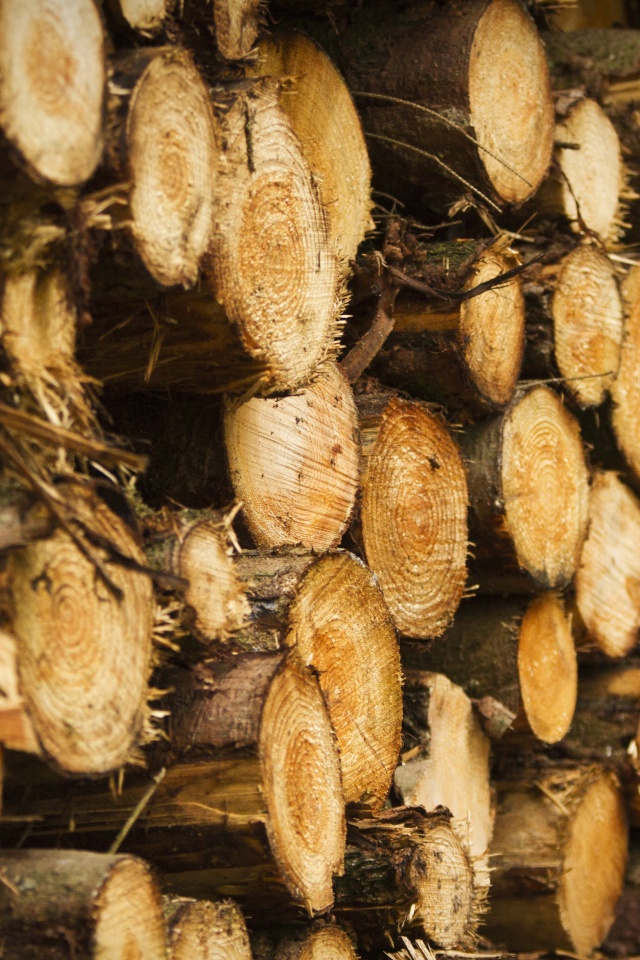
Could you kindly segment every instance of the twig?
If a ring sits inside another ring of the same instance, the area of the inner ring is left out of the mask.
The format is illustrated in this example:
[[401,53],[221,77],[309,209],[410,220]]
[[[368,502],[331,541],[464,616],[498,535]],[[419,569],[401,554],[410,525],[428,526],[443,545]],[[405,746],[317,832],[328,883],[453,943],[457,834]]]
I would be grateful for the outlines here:
[[387,268],[390,274],[400,285],[411,289],[428,297],[458,302],[466,301],[482,294],[496,287],[503,285],[525,270],[534,263],[542,259],[546,254],[540,254],[526,262],[475,286],[469,290],[449,293],[432,287],[427,284],[412,277],[395,267],[391,266]]
[[393,311],[396,297],[399,290],[399,285],[388,280],[389,268],[386,268],[387,278],[380,295],[377,311],[370,328],[339,364],[341,371],[349,383],[355,382],[374,359],[392,330],[394,323]]
[[120,847],[133,826],[151,799],[160,784],[166,775],[166,767],[164,767],[154,776],[152,784],[147,789],[114,840],[107,853],[112,854],[116,854]]

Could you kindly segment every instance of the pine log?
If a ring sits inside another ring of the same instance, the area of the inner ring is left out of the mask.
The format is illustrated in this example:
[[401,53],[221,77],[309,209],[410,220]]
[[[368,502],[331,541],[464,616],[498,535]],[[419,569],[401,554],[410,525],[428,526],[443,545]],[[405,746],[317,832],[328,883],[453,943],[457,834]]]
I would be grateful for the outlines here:
[[267,549],[287,545],[299,545],[318,552],[337,547],[350,521],[358,491],[359,471],[359,439],[356,407],[350,386],[334,364],[322,371],[310,386],[292,396],[275,398],[255,398],[241,404],[227,403],[224,419],[225,442],[230,474],[236,496],[243,505],[243,512],[250,532],[257,545]]
[[477,919],[477,906],[473,867],[451,824],[451,816],[447,810],[440,809],[427,813],[420,808],[403,807],[385,811],[378,818],[351,822],[348,826],[344,876],[335,879],[336,912],[339,917],[344,915],[356,928],[361,949],[366,950],[388,941],[387,937],[400,929],[412,929],[437,945],[448,948],[458,945],[470,945],[474,942]]
[[363,469],[359,527],[354,534],[362,543],[367,562],[378,578],[397,629],[407,636],[426,638],[440,635],[452,620],[464,591],[466,575],[467,531],[467,491],[464,467],[458,447],[442,417],[420,402],[399,399],[391,392],[381,392],[374,386],[374,391],[356,394],[360,423]]
[[279,928],[273,925],[268,929],[260,930],[252,936],[251,944],[255,960],[331,960],[357,960],[353,940],[342,925],[324,920],[316,920],[299,928]]
[[578,246],[557,265],[545,268],[525,289],[527,304],[526,350],[523,374],[528,379],[559,379],[565,392],[582,408],[599,406],[605,399],[620,365],[623,330],[623,308],[613,265],[607,256],[596,247]]
[[[103,774],[117,769],[130,758],[138,744],[149,736],[148,683],[152,658],[153,598],[149,577],[134,568],[145,559],[129,527],[88,488],[68,485],[57,488],[73,518],[70,525],[78,540],[59,527],[49,538],[35,541],[12,552],[8,558],[3,598],[4,614],[17,640],[19,687],[43,754],[56,769],[67,774]],[[99,542],[92,552],[102,566],[103,576],[86,554],[93,537]],[[118,555],[129,561],[129,567],[118,562]]]
[[589,766],[529,776],[520,782],[497,784],[497,810],[492,847],[492,895],[484,932],[495,944],[506,944],[509,950],[570,950],[586,956],[602,943],[613,922],[616,905],[622,890],[627,856],[627,824],[619,786],[613,775]]
[[205,267],[206,280],[198,292],[149,296],[149,290],[123,287],[117,276],[104,278],[100,299],[95,305],[95,330],[85,337],[85,360],[88,370],[105,382],[141,388],[177,387],[181,390],[212,393],[225,391],[291,391],[308,382],[323,361],[334,354],[341,304],[338,292],[337,260],[329,244],[326,219],[316,188],[298,141],[266,80],[237,95],[218,115],[220,154],[215,181],[212,242]]
[[300,141],[303,152],[319,188],[321,200],[327,215],[331,248],[337,255],[342,273],[346,274],[366,231],[373,226],[370,215],[370,184],[371,174],[367,148],[359,117],[345,82],[337,69],[319,46],[301,33],[288,31],[263,40],[258,46],[256,63],[249,69],[249,75],[270,76],[281,81],[280,103]]
[[[550,163],[553,138],[553,111],[546,58],[534,24],[515,0],[451,0],[444,4],[414,4],[399,15],[389,7],[366,8],[334,37],[328,28],[321,39],[345,75],[357,101],[370,142],[375,181],[380,188],[404,199],[410,193],[440,209],[464,194],[483,197],[495,206],[520,203],[535,193]],[[455,56],[444,56],[442,51],[455,51]]]
[[166,956],[166,935],[159,891],[147,865],[137,858],[76,851],[46,850],[14,850],[1,852],[0,863],[3,881],[0,885],[0,935],[5,960],[67,960],[71,957],[116,960],[163,960]]
[[584,87],[591,96],[604,100],[605,104],[638,99],[638,77],[640,73],[640,40],[636,29],[614,29],[598,28],[590,24],[589,29],[577,28],[567,32],[544,32],[543,38],[555,84],[558,89],[572,89]]
[[318,560],[307,554],[296,553],[265,555],[246,551],[237,559],[238,572],[246,584],[252,612],[248,626],[235,636],[238,646],[277,649],[283,645],[292,646],[294,657],[317,672],[340,751],[344,797],[347,803],[361,803],[378,810],[387,796],[400,749],[402,713],[401,681],[398,646],[391,617],[376,578],[361,562],[347,552],[336,552]]
[[491,713],[486,720],[487,727],[497,739],[518,715],[539,740],[549,744],[558,742],[567,734],[573,718],[578,690],[576,653],[569,618],[565,613],[563,603],[555,594],[547,593],[533,599],[519,597],[505,598],[474,598],[463,603],[453,623],[444,635],[425,648],[415,644],[403,643],[402,658],[409,677],[415,669],[441,672],[478,702],[482,716],[499,707],[505,724],[491,727]]
[[35,180],[57,187],[74,187],[86,181],[94,171],[101,157],[106,76],[105,41],[101,20],[93,0],[81,0],[71,5],[65,0],[48,0],[26,5],[19,0],[3,0],[0,10],[0,125],[6,142],[2,146],[0,165],[4,166],[9,151]]
[[[385,383],[425,399],[442,402],[457,415],[460,410],[481,413],[505,406],[514,394],[524,348],[525,315],[521,281],[517,275],[503,285],[457,304],[444,298],[430,303],[401,295],[394,305],[394,327],[372,368],[374,374]],[[513,268],[517,261],[510,252],[498,246],[484,250],[475,261],[463,289],[468,290]]]
[[636,644],[640,627],[640,565],[637,549],[637,539],[640,534],[640,502],[614,471],[600,471],[595,474],[591,492],[589,514],[589,529],[581,554],[575,582],[575,602],[579,614],[575,626],[575,632],[579,643],[587,638],[595,643],[609,657],[622,657],[629,653]]
[[467,465],[469,493],[473,514],[470,530],[477,562],[472,576],[479,579],[483,588],[490,587],[501,564],[506,572],[523,571],[543,589],[553,589],[566,585],[575,573],[586,532],[588,515],[589,478],[578,423],[564,407],[560,398],[549,387],[537,386],[518,393],[504,414],[466,429],[459,438]]
[[611,421],[617,444],[619,448],[636,477],[640,478],[640,418],[638,414],[640,407],[640,299],[637,299],[626,318],[620,364],[617,375],[611,387],[612,406]]
[[252,960],[252,953],[248,933],[243,915],[239,908],[230,901],[215,902],[182,898],[165,898],[163,909],[168,928],[169,960]]
[[449,808],[453,817],[452,825],[463,846],[475,860],[486,855],[491,837],[493,821],[491,792],[489,778],[489,740],[483,731],[471,702],[462,689],[443,675],[414,670],[405,672],[403,726],[408,760],[396,769],[394,780],[395,788],[404,804],[432,810],[439,806]]
[[603,949],[607,956],[620,957],[627,957],[640,954],[640,845],[637,834],[632,835],[629,850],[629,857],[624,888],[617,906],[615,920],[603,945]]

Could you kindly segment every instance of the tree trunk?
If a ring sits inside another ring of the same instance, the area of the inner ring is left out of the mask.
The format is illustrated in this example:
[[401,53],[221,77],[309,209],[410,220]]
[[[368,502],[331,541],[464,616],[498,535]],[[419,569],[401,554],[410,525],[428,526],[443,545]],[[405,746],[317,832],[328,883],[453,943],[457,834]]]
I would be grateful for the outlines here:
[[168,928],[169,960],[253,960],[249,937],[244,918],[239,908],[230,901],[216,902],[179,898],[174,899],[166,898],[164,904],[164,913]]

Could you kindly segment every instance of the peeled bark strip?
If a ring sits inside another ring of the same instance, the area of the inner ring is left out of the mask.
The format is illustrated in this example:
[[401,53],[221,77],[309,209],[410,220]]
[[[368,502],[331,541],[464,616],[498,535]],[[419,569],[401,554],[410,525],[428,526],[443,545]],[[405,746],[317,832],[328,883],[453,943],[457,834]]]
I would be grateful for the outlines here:
[[577,624],[577,634],[585,633],[608,657],[624,657],[636,644],[640,627],[640,562],[636,545],[640,534],[640,502],[614,471],[603,471],[596,474],[592,484],[589,529],[582,551],[576,577],[576,603],[581,623]]
[[443,675],[421,671],[406,671],[404,687],[404,720],[405,742],[410,759],[397,768],[394,782],[404,804],[432,810],[439,806],[447,807],[453,815],[452,827],[473,859],[486,855],[492,831],[491,792],[489,778],[489,740],[482,729],[471,702],[462,690]]
[[389,394],[363,393],[356,397],[359,411],[363,461],[363,489],[360,516],[362,539],[367,562],[378,578],[398,631],[408,636],[426,638],[440,635],[452,620],[464,591],[466,574],[467,532],[467,490],[464,466],[457,446],[444,421],[424,404],[398,399]]
[[576,231],[588,231],[606,243],[616,240],[623,226],[618,209],[624,182],[619,138],[613,125],[597,102],[585,97],[569,109],[565,117],[558,122],[556,129],[556,157],[557,169],[542,186],[535,201],[542,213],[566,217]]
[[467,429],[460,437],[468,471],[469,493],[476,526],[471,532],[481,578],[481,563],[490,562],[489,576],[493,574],[496,561],[501,555],[507,564],[525,571],[544,589],[553,589],[566,585],[575,573],[586,531],[588,512],[589,479],[577,420],[564,408],[560,398],[547,387],[539,386],[518,394],[503,416]]
[[30,175],[57,187],[77,186],[90,178],[101,156],[106,72],[103,29],[99,14],[92,0],[83,0],[70,4],[65,0],[37,0],[26,5],[19,0],[4,0],[0,7],[0,124],[8,143]]
[[249,70],[261,76],[272,76],[283,83],[279,102],[300,141],[304,155],[316,180],[329,225],[330,247],[338,257],[341,272],[346,274],[366,231],[371,228],[370,169],[367,147],[362,130],[361,122],[345,82],[337,69],[319,46],[301,33],[291,31],[264,40],[259,44],[257,63]]
[[[120,599],[100,577],[94,566],[65,531],[59,529],[46,540],[37,541],[11,553],[8,561],[9,615],[18,644],[18,668],[20,689],[44,756],[56,769],[67,774],[105,774],[123,765],[148,732],[148,684],[152,654],[153,598],[149,577],[118,564],[103,549],[96,549],[114,586],[123,593]],[[90,490],[68,486],[58,488],[84,528],[111,543],[121,554],[140,564],[145,559],[129,528]]]
[[623,308],[614,268],[608,257],[596,247],[582,246],[576,248],[560,262],[559,268],[549,266],[527,289],[529,313],[527,327],[527,351],[524,374],[529,379],[562,378],[562,386],[581,408],[599,406],[604,400],[619,368],[623,330]]
[[492,895],[486,923],[486,935],[497,944],[505,944],[508,949],[525,951],[570,950],[587,956],[601,944],[613,922],[615,909],[623,885],[627,852],[627,825],[619,785],[613,775],[593,767],[562,770],[523,782],[498,784],[497,812],[492,847]]
[[234,638],[241,648],[276,649],[283,645],[292,646],[294,657],[317,672],[335,733],[340,754],[345,801],[380,809],[387,795],[400,749],[402,713],[401,678],[397,642],[392,620],[377,580],[361,561],[342,550],[317,560],[312,555],[298,553],[263,555],[246,551],[237,559],[238,572],[247,585],[247,595],[253,609],[248,626]]
[[0,860],[3,882],[0,886],[0,933],[5,960],[65,960],[74,955],[92,960],[132,960],[163,960],[166,956],[166,936],[159,891],[147,865],[137,858],[76,851],[48,850],[2,851]]
[[252,960],[252,953],[245,921],[240,909],[231,901],[217,902],[181,898],[164,901],[164,912],[168,928],[169,960]]
[[252,947],[255,960],[356,960],[354,944],[345,929],[338,924],[321,920],[316,920],[300,929],[279,930],[271,925],[269,932],[261,931],[252,938]]
[[211,241],[218,156],[217,136],[210,94],[188,51],[166,47],[141,49],[121,56],[116,61],[110,87],[110,133],[107,152],[115,174],[128,183],[126,212],[117,214],[127,225],[140,258],[153,278],[164,286],[178,285],[191,286],[197,278],[200,262]]
[[611,419],[613,428],[618,446],[636,476],[640,478],[640,298],[634,305],[626,319],[624,336],[622,346],[620,367],[611,388],[611,394],[613,405]]
[[360,943],[366,948],[383,940],[383,932],[412,928],[438,945],[447,948],[473,943],[477,919],[473,870],[470,860],[453,829],[448,811],[425,812],[419,808],[404,807],[386,811],[376,819],[355,821],[348,825],[345,875],[335,880],[336,910],[338,916],[343,912],[358,929]]
[[[475,414],[506,405],[514,393],[524,350],[525,312],[521,281],[517,276],[502,285],[458,305],[441,300],[427,304],[422,300],[398,298],[394,307],[394,328],[374,364],[374,372],[382,381],[420,397],[446,403],[451,410],[470,408]],[[463,289],[468,290],[513,268],[516,259],[507,251],[488,249],[477,258]]]
[[268,548],[297,544],[319,553],[338,545],[351,518],[358,489],[359,473],[359,442],[356,407],[350,387],[335,365],[331,365],[308,387],[292,396],[276,398],[255,398],[239,405],[232,402],[227,405],[224,419],[226,447],[230,473],[237,499],[241,502],[249,530],[258,546]]

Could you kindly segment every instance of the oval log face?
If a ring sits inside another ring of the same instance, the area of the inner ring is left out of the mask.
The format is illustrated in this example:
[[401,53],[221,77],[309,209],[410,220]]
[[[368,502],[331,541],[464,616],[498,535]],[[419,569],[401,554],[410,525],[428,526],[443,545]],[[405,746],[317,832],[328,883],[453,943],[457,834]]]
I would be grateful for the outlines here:
[[624,337],[622,345],[620,367],[611,388],[611,395],[613,403],[612,423],[617,443],[633,472],[640,478],[640,299],[635,302],[626,320]]

